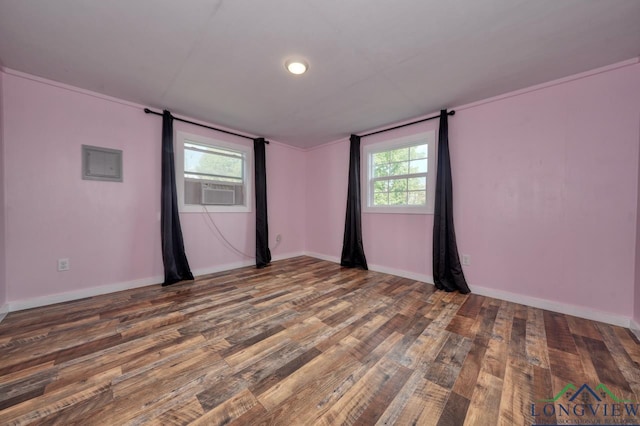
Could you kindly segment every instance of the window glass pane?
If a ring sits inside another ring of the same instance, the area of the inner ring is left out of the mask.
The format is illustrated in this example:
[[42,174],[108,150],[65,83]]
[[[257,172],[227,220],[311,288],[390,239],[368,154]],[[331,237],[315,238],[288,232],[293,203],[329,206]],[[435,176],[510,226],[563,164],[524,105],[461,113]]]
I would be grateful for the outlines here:
[[232,156],[222,155],[217,152],[206,152],[185,148],[184,152],[185,160],[185,173],[191,172],[200,173],[220,175],[229,177],[242,178],[242,168],[243,160],[241,156]]
[[373,154],[373,161],[374,165],[384,164],[389,162],[389,153],[387,150],[386,152],[382,152]]
[[414,146],[410,148],[410,159],[418,159],[427,158],[428,154],[428,147],[427,143],[422,145]]
[[407,192],[390,192],[389,195],[389,204],[392,205],[400,205],[407,204]]
[[379,165],[374,165],[374,177],[385,177],[389,175],[389,165],[387,164],[377,164]]
[[420,160],[412,160],[410,163],[409,169],[410,173],[425,173],[427,172],[428,160],[426,159],[422,159]]
[[397,162],[393,163],[389,163],[389,176],[391,176],[404,175],[408,173],[408,162]]
[[425,205],[426,203],[426,191],[412,191],[408,193],[408,204],[411,205]]
[[400,162],[409,160],[409,148],[402,148],[394,150],[393,150],[389,152],[390,159],[390,162]]
[[426,177],[419,177],[415,178],[409,178],[408,183],[408,189],[411,190],[425,190],[426,188]]
[[200,144],[186,141],[184,145],[186,149],[199,150],[204,151],[210,153],[224,154],[230,156],[241,157],[244,155],[240,152],[236,151],[227,149],[219,148],[204,144]]
[[374,192],[387,192],[388,190],[388,181],[384,180],[380,181],[376,181],[374,184]]
[[389,191],[392,192],[403,192],[407,191],[408,187],[407,180],[406,178],[404,179],[393,179],[389,181]]
[[374,205],[388,205],[388,198],[389,194],[387,193],[375,193],[374,196]]

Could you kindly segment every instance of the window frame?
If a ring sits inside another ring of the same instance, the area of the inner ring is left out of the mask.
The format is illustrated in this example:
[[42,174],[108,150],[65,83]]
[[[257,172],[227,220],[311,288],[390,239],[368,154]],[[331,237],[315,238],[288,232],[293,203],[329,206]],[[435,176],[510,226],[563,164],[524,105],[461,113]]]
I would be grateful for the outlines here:
[[[362,213],[407,214],[434,214],[436,169],[437,165],[436,157],[437,151],[435,132],[432,130],[407,136],[379,142],[362,146],[362,151],[364,159],[361,174],[363,199],[362,208]],[[377,206],[373,205],[374,188],[373,163],[373,155],[377,153],[389,151],[400,148],[405,148],[426,143],[427,146],[426,201],[425,205],[416,206],[412,205],[397,205]]]
[[[176,189],[178,201],[179,213],[186,213],[225,212],[234,213],[247,213],[252,212],[253,202],[253,149],[249,146],[230,142],[181,131],[176,131],[176,136],[174,139],[174,146]],[[243,183],[245,199],[243,205],[205,205],[185,204],[184,196],[185,169],[184,171],[185,143],[191,142],[197,144],[207,145],[215,148],[240,152],[244,155],[243,174]]]

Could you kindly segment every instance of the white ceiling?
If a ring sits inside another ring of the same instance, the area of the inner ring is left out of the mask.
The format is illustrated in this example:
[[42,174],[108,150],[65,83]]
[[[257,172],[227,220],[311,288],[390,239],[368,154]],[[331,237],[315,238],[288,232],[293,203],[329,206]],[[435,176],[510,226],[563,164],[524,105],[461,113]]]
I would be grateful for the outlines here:
[[[309,147],[382,126],[609,64],[640,56],[640,0],[311,0],[183,0],[0,0],[0,62],[6,67],[187,116],[301,147]],[[293,55],[304,56],[311,66],[304,76],[292,76],[284,71],[284,60]]]

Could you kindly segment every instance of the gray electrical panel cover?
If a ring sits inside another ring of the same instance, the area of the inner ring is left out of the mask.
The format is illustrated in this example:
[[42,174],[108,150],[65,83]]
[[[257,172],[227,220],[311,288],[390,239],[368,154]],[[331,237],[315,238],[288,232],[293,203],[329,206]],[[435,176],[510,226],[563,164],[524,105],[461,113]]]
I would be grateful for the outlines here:
[[86,145],[82,145],[82,178],[86,180],[95,180],[123,182],[122,157],[122,150],[113,149]]

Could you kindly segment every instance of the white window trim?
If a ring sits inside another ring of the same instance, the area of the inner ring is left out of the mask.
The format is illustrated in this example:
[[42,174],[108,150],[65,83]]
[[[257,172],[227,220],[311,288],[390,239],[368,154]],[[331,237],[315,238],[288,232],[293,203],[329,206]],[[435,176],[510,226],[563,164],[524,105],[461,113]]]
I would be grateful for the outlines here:
[[[363,166],[361,171],[362,191],[363,196],[362,201],[362,213],[368,213],[401,214],[434,214],[435,194],[436,168],[437,164],[436,157],[436,142],[435,131],[428,131],[404,137],[363,146]],[[379,152],[405,147],[426,142],[428,145],[428,159],[427,188],[426,204],[423,206],[374,206],[371,174],[372,166],[372,154]]]
[[[244,213],[252,211],[253,201],[253,151],[251,147],[239,144],[232,143],[198,135],[177,131],[174,140],[175,174],[176,180],[176,191],[178,199],[179,212],[186,213],[225,212]],[[244,152],[246,158],[245,163],[245,205],[234,205],[230,206],[214,205],[195,205],[185,204],[184,199],[184,144],[185,140],[227,149]]]

